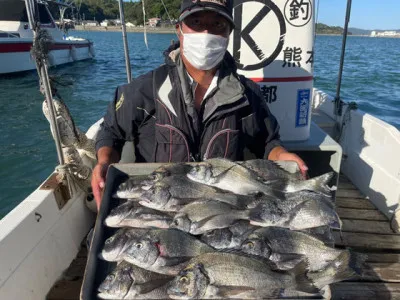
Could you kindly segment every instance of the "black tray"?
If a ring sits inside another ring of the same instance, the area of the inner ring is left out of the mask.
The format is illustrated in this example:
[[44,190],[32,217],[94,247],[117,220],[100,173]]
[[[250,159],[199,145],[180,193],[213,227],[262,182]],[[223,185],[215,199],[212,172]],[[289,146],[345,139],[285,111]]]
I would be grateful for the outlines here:
[[[99,286],[110,272],[112,271],[116,264],[115,262],[108,262],[99,258],[99,254],[101,253],[105,240],[114,234],[119,229],[109,227],[104,224],[104,220],[112,209],[127,200],[115,198],[112,195],[118,186],[130,176],[146,176],[162,165],[166,165],[166,163],[129,163],[125,164],[113,164],[109,167],[104,191],[102,199],[102,203],[96,221],[90,249],[88,253],[88,258],[84,275],[80,296],[80,300],[86,300],[99,299],[97,296],[97,290]],[[296,162],[284,162],[284,169],[293,173],[298,171]]]
[[104,225],[104,220],[112,209],[127,200],[113,198],[112,195],[117,187],[130,176],[144,176],[149,174],[160,166],[165,164],[156,163],[136,164],[132,163],[130,164],[114,164],[109,167],[100,210],[97,217],[90,249],[88,253],[88,258],[84,275],[80,296],[81,300],[99,299],[97,296],[97,289],[104,279],[112,270],[116,264],[115,262],[108,262],[99,258],[99,254],[101,253],[105,240],[114,234],[119,228],[111,228]]

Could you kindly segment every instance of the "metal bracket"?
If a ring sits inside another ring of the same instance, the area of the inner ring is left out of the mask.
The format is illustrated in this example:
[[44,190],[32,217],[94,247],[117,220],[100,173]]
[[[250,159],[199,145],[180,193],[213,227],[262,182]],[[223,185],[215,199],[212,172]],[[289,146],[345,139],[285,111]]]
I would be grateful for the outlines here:
[[39,190],[53,190],[53,193],[57,204],[59,209],[61,210],[71,197],[68,187],[58,180],[58,173],[54,173],[40,186]]

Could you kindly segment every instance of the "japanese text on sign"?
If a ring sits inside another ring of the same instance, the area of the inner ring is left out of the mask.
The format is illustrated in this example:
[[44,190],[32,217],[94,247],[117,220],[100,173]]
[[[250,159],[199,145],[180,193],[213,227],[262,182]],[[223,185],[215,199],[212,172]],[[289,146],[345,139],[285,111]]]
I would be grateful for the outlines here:
[[310,104],[310,93],[311,95],[310,89],[299,89],[297,95],[297,101],[296,122],[296,127],[303,127],[308,125],[308,119]]
[[277,99],[277,86],[265,86],[265,85],[261,87],[261,91],[263,95],[266,102],[269,103],[275,102]]
[[311,1],[309,0],[289,0],[286,2],[285,9],[285,17],[287,21],[287,22],[296,27],[300,27],[304,26],[311,20],[312,14],[312,8]]

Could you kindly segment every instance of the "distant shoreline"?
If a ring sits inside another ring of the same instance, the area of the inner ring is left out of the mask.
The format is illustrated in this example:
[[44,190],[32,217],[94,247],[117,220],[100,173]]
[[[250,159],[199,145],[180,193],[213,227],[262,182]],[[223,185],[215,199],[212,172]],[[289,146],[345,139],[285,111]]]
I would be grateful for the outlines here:
[[[87,31],[110,32],[121,32],[121,26],[108,26],[107,27],[101,26],[89,26],[77,25],[71,30],[80,31]],[[146,27],[146,33],[172,34],[176,32],[174,27]],[[144,32],[144,27],[126,27],[127,32],[131,32],[142,33]],[[315,35],[324,36],[342,36],[342,34],[334,34],[318,33]],[[400,38],[400,36],[377,36],[376,38]],[[360,35],[352,34],[347,37],[355,36],[353,37],[372,37],[369,35]]]

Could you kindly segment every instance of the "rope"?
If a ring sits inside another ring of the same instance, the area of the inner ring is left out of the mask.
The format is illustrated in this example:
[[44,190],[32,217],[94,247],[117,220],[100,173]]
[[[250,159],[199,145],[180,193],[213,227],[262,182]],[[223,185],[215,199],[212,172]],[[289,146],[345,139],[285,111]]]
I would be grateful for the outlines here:
[[53,42],[53,40],[51,36],[46,30],[42,29],[38,29],[35,37],[33,43],[31,50],[31,54],[34,58],[39,69],[40,68],[41,68],[49,58],[50,46]]

